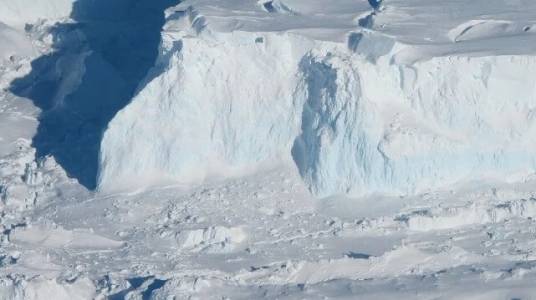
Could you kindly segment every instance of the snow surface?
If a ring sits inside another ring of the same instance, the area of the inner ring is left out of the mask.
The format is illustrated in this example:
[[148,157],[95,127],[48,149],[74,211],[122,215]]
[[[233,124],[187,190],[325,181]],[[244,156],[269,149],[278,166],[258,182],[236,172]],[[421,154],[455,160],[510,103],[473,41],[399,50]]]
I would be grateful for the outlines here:
[[307,0],[186,0],[179,3],[165,0],[50,0],[46,1],[0,0],[0,299],[534,299],[536,271],[536,220],[534,116],[536,101],[536,28],[536,2],[526,0],[383,0]]
[[54,19],[59,19],[69,17],[70,13],[71,13],[74,0],[0,0],[0,21],[13,27],[22,28],[27,24],[37,23],[39,20]]
[[30,42],[25,36],[25,35],[6,25],[0,22],[0,39],[3,41],[0,47],[0,60],[2,60],[2,64],[8,63],[9,60],[14,60],[16,55],[23,56],[31,56],[33,53],[33,46]]

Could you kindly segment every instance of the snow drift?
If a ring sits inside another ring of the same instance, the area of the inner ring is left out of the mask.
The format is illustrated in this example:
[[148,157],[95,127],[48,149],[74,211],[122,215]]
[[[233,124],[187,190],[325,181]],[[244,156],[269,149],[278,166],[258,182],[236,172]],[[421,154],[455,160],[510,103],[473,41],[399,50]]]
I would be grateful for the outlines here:
[[71,13],[74,0],[0,0],[0,21],[10,26],[18,28],[23,28],[26,23],[34,23],[40,20],[49,19],[56,19],[68,17]]
[[21,33],[12,28],[11,28],[4,24],[0,20],[0,38],[3,42],[0,46],[0,66],[4,64],[5,61],[14,60],[16,56],[29,56],[34,54],[33,47],[29,40]]
[[534,72],[536,59],[528,55],[510,55],[496,56],[460,54],[436,57],[407,64],[396,59],[396,54],[408,48],[392,39],[365,31],[349,34],[347,43],[318,39],[288,32],[217,31],[207,27],[206,19],[192,8],[168,10],[168,22],[163,33],[160,56],[145,85],[129,105],[117,114],[104,134],[100,152],[99,189],[109,191],[174,182],[195,183],[213,176],[232,176],[282,162],[294,162],[311,190],[319,197],[342,193],[357,195],[376,193],[411,194],[463,181],[497,176],[503,179],[516,180],[533,173],[535,169],[534,114],[536,95]]
[[76,279],[72,282],[59,282],[55,279],[48,279],[43,277],[37,276],[29,280],[21,278],[17,278],[17,276],[9,276],[6,278],[0,278],[0,299],[25,300],[36,300],[45,298],[63,300],[63,299],[78,300],[93,299],[97,296],[95,292],[96,288],[88,278]]

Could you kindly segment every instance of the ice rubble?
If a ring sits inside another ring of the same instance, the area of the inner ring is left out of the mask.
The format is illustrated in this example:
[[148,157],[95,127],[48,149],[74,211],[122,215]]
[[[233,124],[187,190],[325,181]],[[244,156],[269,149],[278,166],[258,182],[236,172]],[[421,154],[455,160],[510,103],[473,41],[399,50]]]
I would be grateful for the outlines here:
[[[230,176],[294,160],[304,180],[316,195],[325,196],[342,193],[361,195],[374,193],[411,194],[461,181],[498,176],[507,180],[518,180],[534,172],[536,159],[534,148],[536,92],[535,58],[528,54],[488,55],[481,49],[428,58],[423,54],[431,48],[409,46],[393,38],[367,30],[349,33],[345,43],[317,35],[289,30],[283,32],[232,30],[215,15],[205,16],[186,2],[168,11],[168,20],[162,35],[161,54],[144,87],[126,108],[119,112],[109,125],[103,137],[100,156],[99,187],[103,192],[175,182],[194,183],[213,176]],[[307,18],[284,14],[285,18]],[[418,54],[427,59],[414,59]]]
[[177,243],[180,249],[188,250],[196,252],[201,251],[206,251],[215,253],[228,251],[233,249],[238,244],[246,239],[246,234],[242,228],[237,227],[229,228],[222,226],[214,226],[203,229],[187,230],[179,232],[176,236]]

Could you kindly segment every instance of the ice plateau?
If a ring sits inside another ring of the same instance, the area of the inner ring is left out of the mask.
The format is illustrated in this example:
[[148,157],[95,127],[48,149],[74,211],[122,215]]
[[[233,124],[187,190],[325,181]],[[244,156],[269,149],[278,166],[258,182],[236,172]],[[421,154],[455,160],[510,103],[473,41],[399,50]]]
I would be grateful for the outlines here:
[[[172,183],[197,183],[215,176],[231,176],[280,164],[294,163],[311,191],[320,197],[338,194],[363,195],[378,193],[406,195],[444,187],[458,182],[500,177],[507,181],[524,179],[536,171],[535,141],[531,138],[535,133],[536,79],[532,75],[536,62],[533,55],[534,41],[519,48],[504,42],[511,38],[534,39],[529,22],[522,19],[497,21],[491,16],[477,22],[467,22],[483,16],[461,14],[465,19],[449,28],[435,27],[435,41],[426,37],[430,30],[424,26],[403,34],[390,31],[387,19],[396,12],[400,28],[414,26],[414,21],[400,17],[406,4],[393,1],[390,8],[372,7],[365,1],[341,1],[340,5],[325,7],[318,1],[308,2],[296,0],[273,5],[263,24],[252,21],[256,15],[265,14],[266,6],[252,1],[230,1],[224,16],[207,1],[185,1],[167,10],[167,21],[163,31],[159,58],[135,97],[108,125],[101,143],[98,184],[100,191],[113,191]],[[327,24],[321,31],[305,27],[310,23]]]

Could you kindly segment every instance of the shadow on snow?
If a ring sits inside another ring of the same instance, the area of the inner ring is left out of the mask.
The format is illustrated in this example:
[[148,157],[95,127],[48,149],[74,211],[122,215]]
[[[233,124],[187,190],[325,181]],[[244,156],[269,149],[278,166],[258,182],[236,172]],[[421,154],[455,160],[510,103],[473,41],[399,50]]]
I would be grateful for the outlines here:
[[74,3],[71,18],[75,21],[71,24],[56,24],[52,30],[54,52],[33,60],[31,73],[24,77],[15,80],[11,83],[10,90],[14,94],[31,99],[42,111],[39,117],[39,126],[32,142],[37,158],[50,155],[63,167],[69,176],[75,178],[88,189],[95,189],[98,169],[98,158],[102,134],[109,122],[132,98],[156,59],[160,40],[160,31],[165,21],[164,10],[177,2],[177,0],[79,0]]

